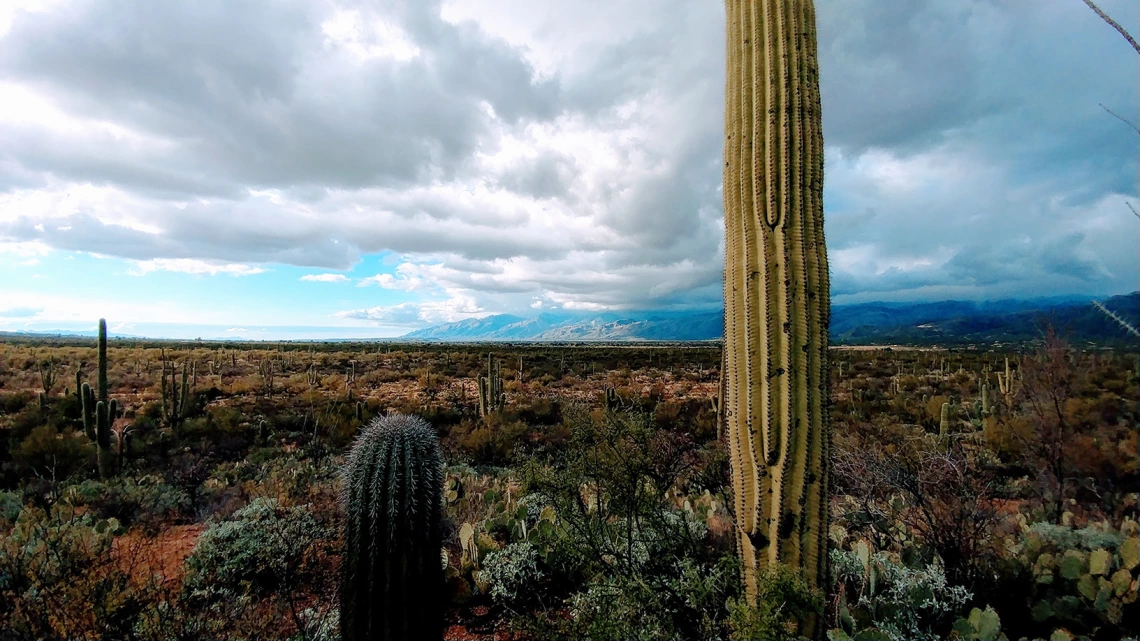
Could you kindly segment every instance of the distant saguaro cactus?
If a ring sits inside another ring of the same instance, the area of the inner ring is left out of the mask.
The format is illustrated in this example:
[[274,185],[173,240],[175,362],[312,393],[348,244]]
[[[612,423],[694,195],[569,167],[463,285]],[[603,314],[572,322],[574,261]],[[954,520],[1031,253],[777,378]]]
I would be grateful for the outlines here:
[[99,474],[103,479],[113,475],[115,467],[114,463],[115,459],[111,446],[111,426],[118,413],[117,401],[109,398],[109,391],[107,353],[107,327],[105,319],[99,319],[97,352],[98,350],[97,379],[98,389],[94,392],[85,382],[81,387],[81,399],[84,430],[88,437],[97,444]]
[[[755,603],[758,577],[778,564],[794,569],[811,587],[827,586],[829,436],[828,413],[828,332],[830,311],[828,261],[824,238],[822,195],[824,161],[814,5],[811,0],[769,2],[726,0],[727,62],[723,187],[726,235],[724,421],[729,445],[740,553],[747,597]],[[819,621],[805,621],[800,633],[819,634]]]
[[436,435],[428,423],[418,416],[394,414],[376,418],[361,434],[348,455],[342,500],[346,514],[345,551],[341,586],[340,627],[343,641],[376,641],[437,640],[442,638],[443,574],[441,564],[441,508],[443,481],[442,460]]
[[109,388],[107,366],[107,328],[105,319],[99,319],[98,334],[98,394],[97,401],[105,403],[109,403]]
[[494,413],[501,412],[506,403],[506,396],[503,390],[503,380],[501,376],[501,363],[493,362],[492,354],[488,353],[488,375],[484,377],[480,376],[477,380],[479,399],[479,413],[482,418]]

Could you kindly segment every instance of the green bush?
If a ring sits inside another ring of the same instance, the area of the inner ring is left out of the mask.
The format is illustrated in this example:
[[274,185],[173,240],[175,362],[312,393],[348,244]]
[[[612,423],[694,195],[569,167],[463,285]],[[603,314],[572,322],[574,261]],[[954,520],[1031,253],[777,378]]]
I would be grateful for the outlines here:
[[73,504],[90,506],[101,518],[115,518],[125,526],[140,524],[146,526],[151,532],[156,531],[161,524],[189,509],[190,500],[185,491],[166,483],[158,476],[142,476],[135,478],[118,478],[105,481],[87,480],[66,490],[64,497]]
[[53,481],[60,482],[83,471],[94,454],[94,447],[83,434],[69,430],[61,433],[49,425],[41,425],[32,430],[11,453],[13,460],[30,474]]
[[482,563],[481,577],[489,586],[489,593],[494,600],[509,606],[517,606],[532,599],[536,593],[536,587],[544,578],[544,573],[539,567],[539,554],[531,543],[525,541],[512,544],[501,550],[493,551],[487,554]]
[[840,599],[837,614],[843,631],[853,636],[865,629],[876,629],[893,641],[936,641],[944,638],[954,621],[972,596],[964,587],[948,585],[944,569],[940,563],[916,567],[907,566],[896,555],[885,552],[872,553],[864,541],[859,541],[856,550],[832,549],[830,556],[833,579]]
[[332,534],[316,520],[305,506],[287,507],[279,505],[276,499],[259,498],[237,512],[229,519],[213,524],[201,535],[196,546],[186,561],[187,573],[184,582],[191,595],[208,601],[243,596],[260,597],[289,592],[297,585],[318,583],[316,575],[320,572],[319,555],[331,542]]
[[798,634],[800,623],[810,617],[823,615],[823,597],[811,589],[794,571],[784,566],[776,566],[758,580],[756,606],[751,606],[742,598],[729,600],[729,623],[733,640],[744,640],[765,639],[773,641],[794,640],[802,637]]
[[545,627],[539,636],[558,638],[635,638],[639,639],[724,638],[727,600],[739,592],[739,573],[711,544],[703,514],[691,506],[679,508],[670,500],[685,486],[693,467],[695,446],[683,436],[655,429],[650,415],[635,410],[592,415],[577,406],[564,409],[569,437],[566,447],[550,453],[550,461],[531,461],[524,472],[528,515],[550,508],[553,518],[534,527],[530,538],[549,577],[549,596],[570,606],[572,621],[557,621],[552,617],[538,617]]

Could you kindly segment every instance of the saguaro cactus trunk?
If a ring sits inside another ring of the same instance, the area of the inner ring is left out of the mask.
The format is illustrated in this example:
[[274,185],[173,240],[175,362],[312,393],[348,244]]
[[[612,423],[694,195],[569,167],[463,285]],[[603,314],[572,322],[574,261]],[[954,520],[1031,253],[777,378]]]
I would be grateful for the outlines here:
[[726,234],[724,419],[730,451],[739,544],[747,595],[754,600],[758,577],[777,563],[797,569],[810,586],[824,587],[827,575],[828,487],[828,370],[829,282],[822,213],[823,147],[814,8],[812,0],[726,0],[727,58],[724,165],[724,201]]

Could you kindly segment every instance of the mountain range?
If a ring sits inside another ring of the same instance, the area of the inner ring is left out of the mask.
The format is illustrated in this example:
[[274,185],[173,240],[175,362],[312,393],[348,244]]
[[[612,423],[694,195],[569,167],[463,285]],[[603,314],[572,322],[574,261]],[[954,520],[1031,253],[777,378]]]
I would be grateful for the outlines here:
[[[948,344],[1027,341],[1040,337],[1041,321],[1047,319],[1070,341],[1135,344],[1135,340],[1117,323],[1095,307],[1089,298],[1043,298],[976,302],[954,301],[899,303],[866,303],[831,306],[831,341],[837,344]],[[723,324],[721,309],[683,312],[609,312],[594,314],[548,312],[529,317],[501,314],[439,325],[407,333],[401,339],[420,341],[697,341],[721,339]],[[1135,327],[1140,327],[1140,291],[1098,301]]]

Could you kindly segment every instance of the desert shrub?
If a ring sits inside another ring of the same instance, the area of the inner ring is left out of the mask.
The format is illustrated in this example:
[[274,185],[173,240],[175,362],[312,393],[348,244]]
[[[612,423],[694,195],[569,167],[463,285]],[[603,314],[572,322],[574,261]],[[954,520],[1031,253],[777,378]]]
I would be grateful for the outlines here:
[[186,584],[192,592],[212,595],[221,593],[266,595],[291,587],[318,569],[315,564],[317,548],[330,538],[330,533],[323,530],[305,506],[283,507],[274,499],[260,498],[235,513],[232,518],[211,525],[201,536],[194,550],[186,561],[188,571]]
[[539,556],[537,550],[528,542],[524,541],[512,544],[503,549],[488,553],[483,561],[481,576],[488,584],[490,596],[498,602],[511,606],[516,606],[532,599],[536,592],[533,588],[543,581],[544,575],[539,566]]
[[112,555],[112,542],[120,526],[112,520],[101,520],[60,503],[50,510],[25,508],[11,528],[0,532],[0,613],[0,638],[34,639],[127,638],[138,597],[129,588],[129,577]]
[[687,440],[654,428],[652,416],[639,411],[589,413],[579,406],[565,409],[570,435],[567,445],[542,464],[532,460],[525,468],[528,503],[553,509],[554,524],[536,529],[531,538],[541,561],[538,565],[551,576],[549,596],[556,601],[561,598],[571,609],[574,619],[559,626],[548,621],[548,634],[562,638],[716,638],[723,630],[726,600],[738,589],[739,577],[726,571],[723,558],[709,543],[704,515],[690,505],[687,509],[675,507],[670,501],[694,465],[694,446]]
[[821,595],[812,589],[793,571],[783,566],[776,566],[758,578],[756,606],[751,606],[743,598],[731,599],[729,603],[729,622],[732,640],[768,639],[774,641],[782,641],[786,639],[800,639],[799,628],[801,622],[813,616],[820,617],[823,613],[823,600]]
[[[734,557],[725,556],[712,565],[696,563],[691,559],[678,559],[671,570],[653,583],[637,577],[630,578],[608,575],[597,575],[565,601],[569,618],[550,612],[542,612],[519,624],[536,638],[589,640],[630,639],[650,641],[682,639],[700,639],[704,641],[727,639],[729,634],[725,621],[728,615],[728,603],[734,603],[739,590],[739,565]],[[669,615],[677,614],[678,607],[691,617],[688,621]]]
[[4,528],[5,522],[13,524],[23,509],[23,502],[21,497],[18,493],[5,491],[0,493],[0,528]]
[[15,391],[17,392],[0,393],[0,415],[13,415],[21,412],[26,408],[32,405],[36,400],[36,394],[26,391]]
[[54,481],[62,481],[84,470],[94,453],[93,446],[83,434],[69,430],[61,433],[48,425],[38,426],[12,450],[12,456],[15,463],[23,468],[28,474]]
[[446,434],[443,444],[444,448],[456,457],[473,465],[496,466],[507,466],[515,461],[516,450],[529,430],[525,423],[510,418],[502,414],[491,414],[484,418],[477,420],[466,420],[456,425]]
[[155,532],[163,522],[182,513],[189,508],[190,500],[185,491],[164,482],[160,477],[147,475],[135,478],[121,478],[104,481],[87,480],[66,490],[65,498],[74,504],[89,506],[100,518],[113,518],[126,527],[136,524],[144,525],[150,532]]
[[832,576],[839,602],[836,613],[840,629],[852,636],[868,628],[876,629],[893,641],[936,641],[944,638],[972,595],[963,587],[949,585],[941,563],[905,565],[899,557],[886,552],[872,552],[866,540],[856,543],[856,550],[831,549]]
[[228,519],[212,524],[201,536],[185,563],[186,573],[184,584],[189,603],[216,621],[222,632],[227,624],[257,609],[257,605],[264,600],[278,607],[289,616],[295,629],[305,629],[307,624],[300,614],[300,604],[315,596],[328,596],[333,582],[321,566],[322,559],[328,555],[333,544],[333,533],[316,519],[306,506],[286,507],[271,499],[261,498],[254,501]]

